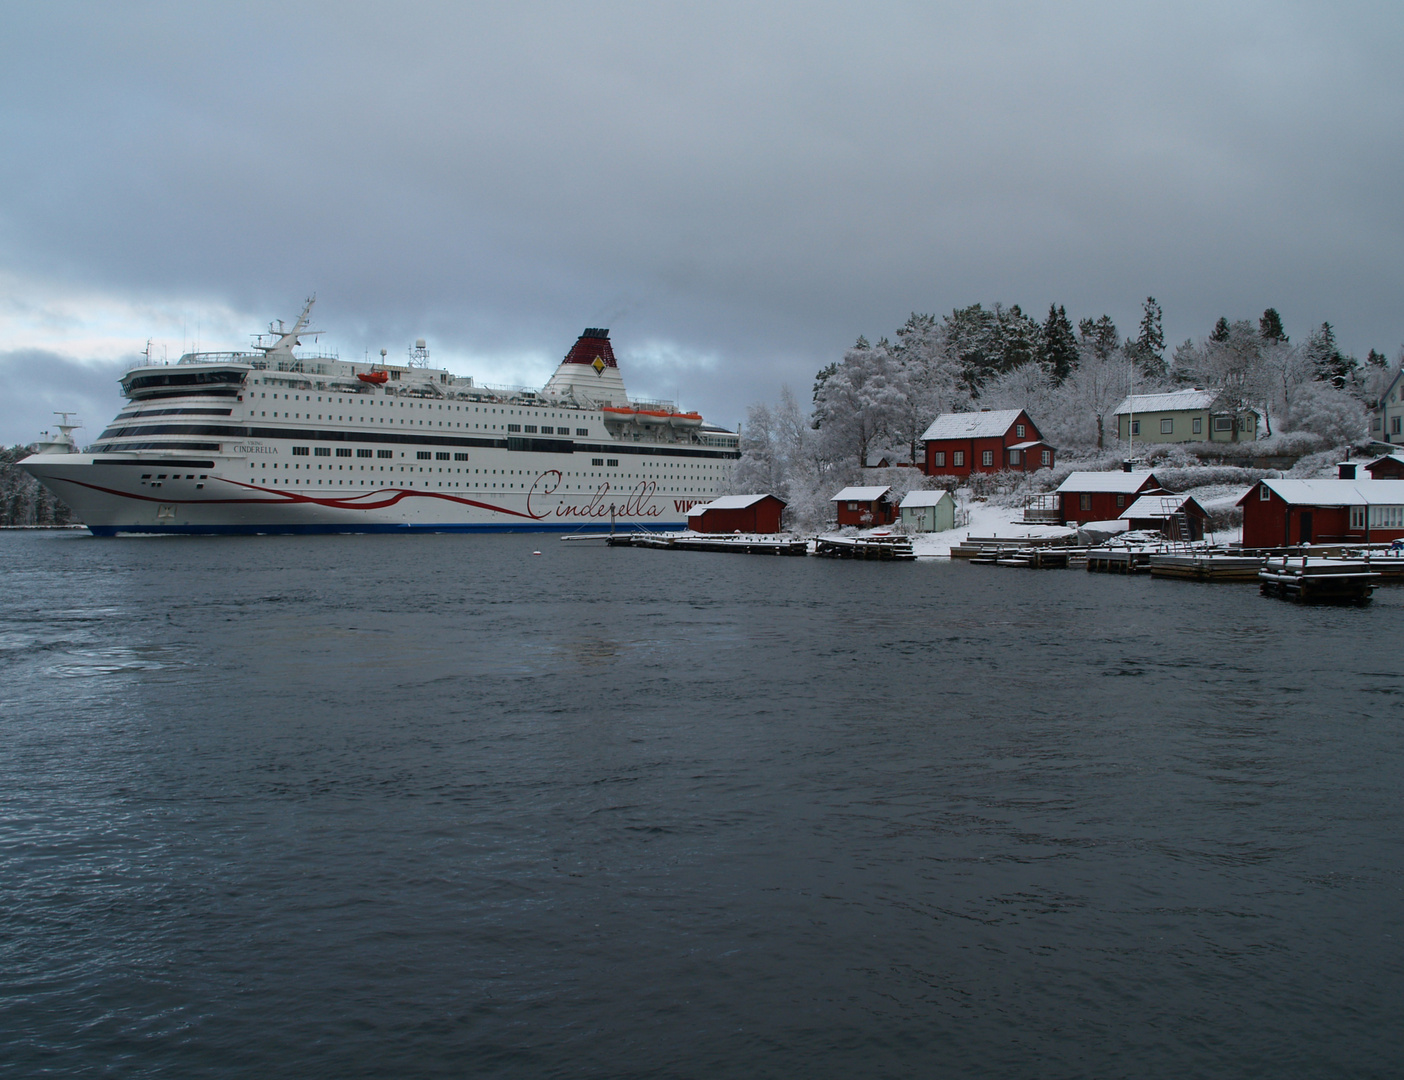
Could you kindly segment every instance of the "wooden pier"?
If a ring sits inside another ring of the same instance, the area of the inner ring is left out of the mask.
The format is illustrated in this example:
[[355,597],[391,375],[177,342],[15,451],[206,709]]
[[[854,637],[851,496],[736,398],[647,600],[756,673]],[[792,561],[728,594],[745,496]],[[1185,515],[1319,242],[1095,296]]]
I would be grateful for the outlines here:
[[821,557],[852,559],[898,560],[904,561],[917,559],[910,538],[903,536],[880,536],[832,537],[816,538],[814,554]]
[[1074,558],[1082,553],[1082,549],[1013,546],[982,548],[978,554],[967,557],[971,565],[995,565],[1020,568],[1041,569],[1067,569]]
[[686,534],[629,532],[610,535],[607,539],[608,545],[687,551],[721,552],[803,557],[808,554],[808,541],[791,535],[747,534]]

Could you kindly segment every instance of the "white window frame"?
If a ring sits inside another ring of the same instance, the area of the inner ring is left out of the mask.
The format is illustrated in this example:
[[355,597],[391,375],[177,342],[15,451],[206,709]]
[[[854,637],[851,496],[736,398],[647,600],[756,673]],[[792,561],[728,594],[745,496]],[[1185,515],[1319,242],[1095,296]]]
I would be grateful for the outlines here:
[[1271,490],[1268,486],[1260,484],[1259,490],[1260,494],[1260,501],[1270,501],[1272,496],[1271,494]]
[[982,467],[993,467],[993,450],[986,450],[981,452],[981,461]]
[[1160,422],[1160,434],[1174,434],[1174,422],[1173,418],[1162,418]]
[[964,467],[964,451],[953,451],[953,456],[952,467]]

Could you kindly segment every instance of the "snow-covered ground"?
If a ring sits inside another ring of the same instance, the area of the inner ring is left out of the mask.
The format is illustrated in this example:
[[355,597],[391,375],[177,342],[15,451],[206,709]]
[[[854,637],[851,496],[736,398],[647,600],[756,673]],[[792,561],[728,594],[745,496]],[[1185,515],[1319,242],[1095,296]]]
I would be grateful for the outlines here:
[[[962,543],[969,537],[1015,539],[1074,535],[1074,531],[1063,526],[1023,523],[1021,508],[982,502],[968,502],[962,499],[959,507],[969,513],[969,525],[937,533],[919,533],[911,535],[913,549],[919,558],[948,558],[952,548]],[[1249,488],[1241,486],[1227,485],[1212,485],[1187,491],[1210,513],[1234,507]],[[1241,539],[1241,527],[1214,530],[1210,539],[1217,543],[1235,543]],[[894,531],[887,528],[864,530],[865,535]]]

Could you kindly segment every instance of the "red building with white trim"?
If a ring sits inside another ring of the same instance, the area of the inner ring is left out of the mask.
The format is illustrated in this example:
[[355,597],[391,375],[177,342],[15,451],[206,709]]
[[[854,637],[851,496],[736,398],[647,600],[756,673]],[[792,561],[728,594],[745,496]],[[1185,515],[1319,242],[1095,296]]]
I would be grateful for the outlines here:
[[921,470],[926,474],[962,477],[977,473],[993,473],[1012,470],[1030,472],[1055,464],[1056,450],[1044,440],[1024,409],[941,414],[921,436],[926,450]]
[[840,491],[829,500],[837,505],[838,525],[843,526],[848,525],[864,528],[891,524],[895,521],[897,506],[889,500],[890,486],[849,486]]
[[1304,543],[1378,543],[1404,539],[1404,480],[1266,479],[1256,483],[1238,503],[1244,510],[1242,546],[1252,548],[1288,547]]
[[1134,503],[1139,496],[1166,491],[1152,472],[1137,472],[1111,471],[1101,472],[1082,471],[1071,473],[1055,491],[1062,522],[1083,523],[1093,521],[1113,521],[1119,519],[1127,507]]

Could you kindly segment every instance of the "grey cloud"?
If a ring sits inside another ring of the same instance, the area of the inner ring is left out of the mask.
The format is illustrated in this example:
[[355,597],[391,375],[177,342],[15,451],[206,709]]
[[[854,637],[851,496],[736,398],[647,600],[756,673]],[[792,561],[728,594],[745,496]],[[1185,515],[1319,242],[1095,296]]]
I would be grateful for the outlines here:
[[[1205,333],[1218,315],[1251,316],[1276,305],[1294,337],[1331,318],[1348,349],[1395,348],[1404,338],[1394,295],[1400,264],[1400,14],[1392,7],[1329,10],[1294,6],[932,5],[514,5],[498,9],[446,4],[371,8],[280,6],[19,7],[0,50],[1,128],[9,151],[0,167],[0,257],[6,267],[116,290],[198,293],[274,317],[317,289],[320,319],[349,354],[425,334],[447,352],[561,355],[584,324],[611,320],[621,355],[643,341],[672,341],[680,353],[721,358],[673,380],[687,402],[726,423],[787,380],[803,395],[813,371],[859,335],[889,333],[910,312],[1001,300],[1040,314],[1051,301],[1133,326],[1145,294],[1160,298],[1170,339]],[[642,368],[630,382],[639,394],[671,395]]]
[[7,390],[0,398],[0,445],[28,444],[36,440],[42,430],[51,430],[59,411],[72,412],[84,426],[73,434],[81,445],[95,440],[123,403],[118,388],[118,381],[126,365],[120,362],[85,364],[42,351],[27,350],[0,354],[0,379]]

